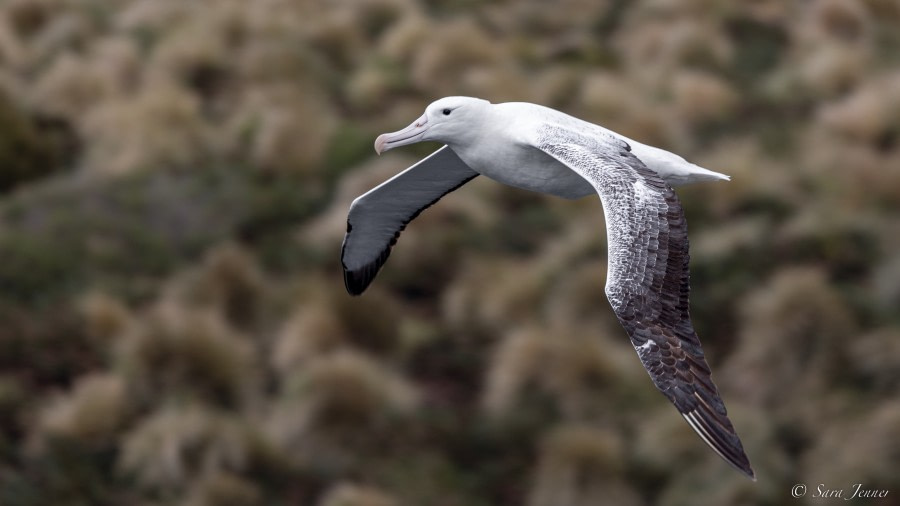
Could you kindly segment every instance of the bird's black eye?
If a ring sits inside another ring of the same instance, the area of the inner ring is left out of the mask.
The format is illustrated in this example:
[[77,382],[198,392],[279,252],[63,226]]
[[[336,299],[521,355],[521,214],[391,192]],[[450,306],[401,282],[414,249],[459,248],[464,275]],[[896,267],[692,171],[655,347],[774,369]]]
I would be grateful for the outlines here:
[[444,108],[446,109],[443,109],[442,114],[446,116],[450,115],[451,111],[452,110],[448,108]]

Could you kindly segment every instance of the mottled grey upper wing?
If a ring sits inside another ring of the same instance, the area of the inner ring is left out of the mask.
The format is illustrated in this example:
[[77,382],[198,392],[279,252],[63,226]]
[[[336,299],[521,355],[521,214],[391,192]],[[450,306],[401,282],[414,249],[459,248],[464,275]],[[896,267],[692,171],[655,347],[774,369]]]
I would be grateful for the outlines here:
[[469,168],[449,147],[444,146],[426,158],[354,200],[348,215],[346,234],[343,243],[341,256],[346,290],[353,295],[359,295],[367,288],[389,256],[391,248],[406,225],[422,211],[436,202],[442,197],[474,178],[478,173]]
[[727,415],[725,407],[710,376],[710,372],[689,314],[689,260],[687,227],[679,199],[669,185],[614,139],[597,139],[568,130],[548,125],[539,129],[535,145],[586,178],[598,191],[605,212],[608,240],[608,268],[606,292],[615,313],[628,334],[642,362],[655,385],[676,407],[702,439],[725,460],[750,477],[755,478],[740,441]]

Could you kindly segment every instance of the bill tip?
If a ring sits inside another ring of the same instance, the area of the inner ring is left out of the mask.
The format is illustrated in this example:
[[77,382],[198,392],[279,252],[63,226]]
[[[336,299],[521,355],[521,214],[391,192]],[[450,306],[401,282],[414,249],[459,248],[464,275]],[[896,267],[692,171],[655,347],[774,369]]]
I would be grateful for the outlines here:
[[381,133],[376,139],[374,144],[374,148],[377,154],[379,155],[384,151],[384,147],[386,142],[386,135]]

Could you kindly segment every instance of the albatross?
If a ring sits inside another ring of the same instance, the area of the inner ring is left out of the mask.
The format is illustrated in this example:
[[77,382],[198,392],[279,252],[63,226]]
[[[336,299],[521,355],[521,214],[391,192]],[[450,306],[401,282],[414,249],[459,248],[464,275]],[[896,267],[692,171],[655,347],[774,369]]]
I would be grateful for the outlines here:
[[420,117],[403,130],[378,136],[374,146],[377,153],[423,141],[436,141],[445,144],[429,156],[354,200],[350,208],[341,252],[346,291],[355,296],[363,293],[385,262],[402,229],[422,211],[480,174],[510,186],[572,199],[598,194],[605,214],[608,248],[608,266],[605,294],[652,381],[708,446],[735,468],[755,481],[755,475],[717,390],[689,314],[689,248],[686,223],[682,207],[672,187],[701,181],[728,180],[728,176],[691,164],[678,155],[633,140],[605,128],[540,105],[518,102],[493,104],[485,100],[468,97],[447,97],[431,103]]

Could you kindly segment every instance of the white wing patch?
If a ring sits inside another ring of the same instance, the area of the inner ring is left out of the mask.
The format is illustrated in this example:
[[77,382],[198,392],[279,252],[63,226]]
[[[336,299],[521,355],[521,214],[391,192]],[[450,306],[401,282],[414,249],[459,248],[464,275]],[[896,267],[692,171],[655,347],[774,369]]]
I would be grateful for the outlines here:
[[649,339],[642,344],[642,345],[635,347],[635,348],[639,355],[641,355],[645,352],[649,351],[650,347],[653,342]]
[[658,192],[655,192],[642,181],[637,179],[633,184],[635,192],[635,197],[641,202],[646,202],[653,201],[653,199],[657,198]]

